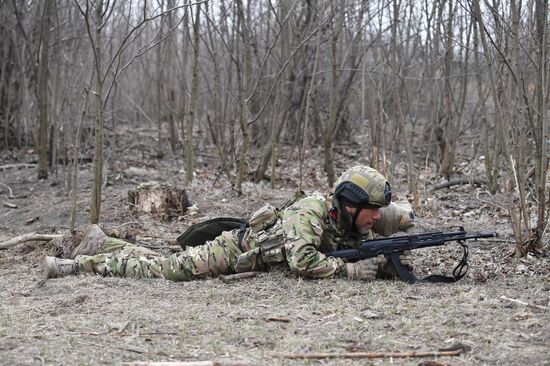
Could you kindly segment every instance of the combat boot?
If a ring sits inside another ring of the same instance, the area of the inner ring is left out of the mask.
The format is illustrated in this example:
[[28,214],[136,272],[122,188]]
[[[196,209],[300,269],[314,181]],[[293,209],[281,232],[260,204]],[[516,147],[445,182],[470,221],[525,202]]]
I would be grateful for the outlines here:
[[77,255],[85,255],[92,256],[100,253],[105,243],[108,238],[99,227],[98,225],[94,224],[86,227],[81,234],[81,240],[78,246],[71,252],[70,258],[74,259]]
[[60,277],[77,273],[77,267],[76,260],[56,258],[58,257],[47,256],[44,261],[45,277],[50,278]]

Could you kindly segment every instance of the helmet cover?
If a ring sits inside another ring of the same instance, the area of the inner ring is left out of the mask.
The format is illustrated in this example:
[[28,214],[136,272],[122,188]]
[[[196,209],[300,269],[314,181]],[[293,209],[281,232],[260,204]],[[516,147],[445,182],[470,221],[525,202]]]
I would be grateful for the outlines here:
[[384,176],[376,170],[367,166],[355,166],[345,171],[336,181],[333,195],[335,199],[340,200],[345,206],[372,208],[387,207],[391,201],[391,189],[389,184]]

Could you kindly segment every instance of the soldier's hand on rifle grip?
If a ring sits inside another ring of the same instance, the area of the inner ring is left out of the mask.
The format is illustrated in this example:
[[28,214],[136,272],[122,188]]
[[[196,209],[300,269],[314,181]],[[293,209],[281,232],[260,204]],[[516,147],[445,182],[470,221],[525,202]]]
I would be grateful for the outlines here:
[[388,260],[383,256],[377,256],[379,257],[365,259],[354,263],[346,263],[347,276],[349,279],[360,280],[365,280],[369,281],[375,279],[377,274],[378,268],[386,264]]
[[402,265],[406,267],[411,271],[413,271],[414,268],[412,264],[412,258],[411,251],[409,250],[405,250],[399,257],[399,259]]
[[[377,278],[386,279],[393,279],[399,276],[392,262],[387,261],[379,266],[377,272]],[[405,250],[401,255],[400,253],[399,259],[400,263],[405,267],[406,267],[412,272],[413,268],[412,263],[412,258],[411,251]]]

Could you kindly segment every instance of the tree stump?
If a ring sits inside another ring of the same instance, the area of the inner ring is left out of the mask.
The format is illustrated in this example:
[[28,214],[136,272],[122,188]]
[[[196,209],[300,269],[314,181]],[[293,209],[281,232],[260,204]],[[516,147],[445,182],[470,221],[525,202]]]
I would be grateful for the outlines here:
[[128,191],[128,199],[131,211],[135,214],[148,213],[158,218],[163,221],[168,221],[184,214],[189,206],[191,206],[186,193],[184,189],[172,186],[168,183],[149,182],[141,184],[137,187]]

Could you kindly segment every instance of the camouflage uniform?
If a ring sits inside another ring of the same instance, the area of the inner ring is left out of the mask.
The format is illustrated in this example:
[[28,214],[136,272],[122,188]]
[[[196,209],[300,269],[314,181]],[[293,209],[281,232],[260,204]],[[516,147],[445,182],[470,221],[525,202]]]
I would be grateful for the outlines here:
[[[241,242],[238,238],[238,230],[227,231],[203,245],[188,248],[182,253],[164,257],[152,251],[117,239],[107,238],[102,248],[104,253],[91,256],[80,255],[75,258],[77,271],[97,273],[102,275],[144,278],[163,278],[176,281],[184,281],[211,276],[252,271],[261,271],[276,267],[287,267],[296,274],[310,278],[357,277],[357,270],[339,258],[328,257],[324,254],[335,250],[358,247],[365,236],[355,233],[354,227],[359,209],[354,218],[345,210],[348,205],[363,207],[368,204],[380,209],[380,220],[386,235],[408,226],[410,220],[403,220],[405,212],[409,211],[392,207],[390,187],[385,178],[374,169],[366,166],[355,166],[346,171],[338,180],[332,197],[315,194],[297,201],[281,212],[269,205],[262,208],[252,215]],[[369,230],[366,237],[371,239],[374,234]]]
[[343,259],[328,257],[322,253],[344,248],[357,247],[362,239],[359,235],[346,234],[328,214],[332,203],[326,196],[314,195],[302,199],[281,212],[269,206],[263,208],[253,215],[240,246],[238,244],[237,230],[225,232],[215,239],[197,247],[188,247],[184,252],[166,257],[159,256],[156,252],[113,238],[107,239],[103,249],[104,253],[92,256],[76,256],[78,272],[89,272],[109,276],[122,276],[140,278],[163,278],[175,281],[185,281],[199,278],[285,266],[301,276],[312,278],[328,278],[346,275],[346,269]]

